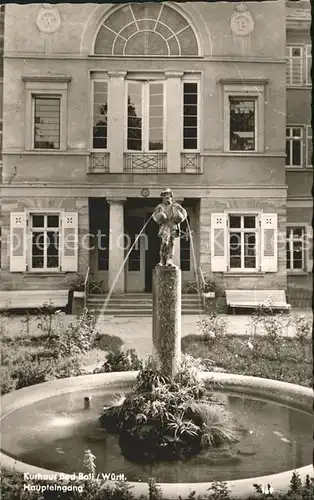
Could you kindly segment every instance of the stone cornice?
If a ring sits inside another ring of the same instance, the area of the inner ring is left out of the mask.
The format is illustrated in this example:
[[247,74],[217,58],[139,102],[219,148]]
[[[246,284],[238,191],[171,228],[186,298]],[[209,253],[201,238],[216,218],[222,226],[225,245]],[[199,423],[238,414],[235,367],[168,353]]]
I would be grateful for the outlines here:
[[46,75],[39,74],[37,74],[32,75],[23,75],[21,79],[25,82],[56,82],[61,83],[70,82],[72,78],[70,75],[44,74]]
[[226,85],[230,84],[230,85],[234,84],[253,85],[265,85],[267,84],[269,80],[264,78],[244,78],[240,77],[238,78],[219,78],[218,77],[217,82],[221,84]]

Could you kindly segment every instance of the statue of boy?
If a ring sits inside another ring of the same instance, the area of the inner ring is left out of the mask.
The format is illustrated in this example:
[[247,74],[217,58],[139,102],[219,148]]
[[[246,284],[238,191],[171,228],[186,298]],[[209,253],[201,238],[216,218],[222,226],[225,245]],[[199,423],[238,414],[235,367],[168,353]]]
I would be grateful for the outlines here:
[[176,238],[180,236],[180,223],[184,221],[187,217],[187,212],[181,205],[173,200],[173,195],[171,190],[168,188],[161,192],[160,196],[162,197],[162,203],[157,206],[154,212],[153,217],[154,221],[160,225],[158,235],[161,239],[160,256],[160,262],[158,265],[163,266],[176,267],[173,261],[174,243]]

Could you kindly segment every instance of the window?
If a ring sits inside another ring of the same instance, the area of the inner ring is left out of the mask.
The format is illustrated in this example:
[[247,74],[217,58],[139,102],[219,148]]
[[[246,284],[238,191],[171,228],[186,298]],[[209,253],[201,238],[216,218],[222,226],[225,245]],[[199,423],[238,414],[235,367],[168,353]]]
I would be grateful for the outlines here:
[[59,270],[60,262],[60,258],[59,251],[60,247],[59,243],[60,239],[60,224],[59,215],[55,214],[31,214],[31,244],[30,269],[35,270]]
[[312,49],[311,45],[306,45],[306,65],[305,63],[306,71],[306,85],[310,85],[312,84],[311,79],[311,69],[312,59],[312,55],[311,53]]
[[127,84],[128,88],[127,97],[127,151],[140,151],[144,152],[155,151],[162,151],[164,148],[164,86],[163,82],[145,82],[129,81]]
[[183,84],[183,150],[198,150],[198,84],[195,82],[187,82]]
[[229,97],[230,121],[230,141],[229,146],[231,151],[255,151],[255,99],[239,99],[236,97]]
[[286,132],[286,166],[295,167],[302,167],[303,163],[303,127],[287,127]]
[[35,151],[44,149],[65,150],[67,145],[67,90],[68,84],[71,80],[70,76],[52,74],[47,77],[46,75],[35,75],[23,76],[22,79],[25,83],[26,96],[25,135],[25,149]]
[[94,81],[93,84],[93,149],[107,149],[107,134],[108,100],[108,83],[103,81]]
[[257,267],[257,254],[256,250],[257,246],[257,232],[256,215],[229,215],[229,233],[228,237],[229,241],[229,268],[233,270],[236,269],[242,270],[247,269],[251,269],[255,270]]
[[60,96],[41,96],[37,95],[33,96],[34,114],[34,119],[33,123],[34,127],[33,134],[34,132],[34,149],[60,149]]
[[312,129],[310,125],[306,126],[306,166],[312,166],[312,160],[313,148]]
[[198,55],[199,52],[197,40],[193,30],[188,21],[176,10],[166,5],[150,3],[144,5],[142,4],[132,3],[116,10],[103,23],[96,37],[94,50],[95,54],[134,56],[185,56]]
[[286,72],[287,78],[287,86],[294,86],[311,85],[311,63],[312,59],[311,52],[311,45],[299,45],[289,46],[286,48],[287,64],[287,68]]
[[219,79],[223,86],[224,131],[224,151],[228,152],[246,154],[254,152],[264,153],[264,127],[265,85],[268,80],[245,80],[234,83],[234,79]]
[[187,220],[182,223],[180,227],[181,227],[181,235],[179,240],[180,244],[180,266],[182,271],[190,271],[191,255],[191,249],[190,247],[191,243],[190,236],[188,228],[190,224],[190,221],[188,216]]
[[305,270],[305,250],[304,246],[305,228],[301,227],[294,227],[290,228],[287,228],[286,235],[286,254],[287,270],[298,270],[300,271]]

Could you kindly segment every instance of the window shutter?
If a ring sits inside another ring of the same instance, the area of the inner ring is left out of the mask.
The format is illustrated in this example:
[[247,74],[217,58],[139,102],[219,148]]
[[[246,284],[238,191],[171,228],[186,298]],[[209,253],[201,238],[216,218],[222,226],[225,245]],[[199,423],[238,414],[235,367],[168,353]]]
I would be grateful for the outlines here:
[[10,272],[25,272],[27,268],[27,214],[24,212],[14,212],[10,214]]
[[227,270],[227,254],[226,250],[227,236],[227,214],[223,213],[212,213],[211,216],[211,268],[212,272],[223,272]]
[[305,248],[306,256],[306,268],[308,272],[312,272],[313,270],[313,230],[312,226],[308,225],[306,228]]
[[61,225],[62,229],[61,246],[62,244],[61,253],[61,271],[73,272],[77,272],[78,268],[78,213],[74,212],[64,212],[62,215],[62,223]]
[[277,259],[278,261],[278,253],[277,248],[278,244],[277,239],[277,227],[278,223],[277,220],[278,218],[276,213],[271,214],[263,213],[261,216],[261,272],[277,272],[278,266]]

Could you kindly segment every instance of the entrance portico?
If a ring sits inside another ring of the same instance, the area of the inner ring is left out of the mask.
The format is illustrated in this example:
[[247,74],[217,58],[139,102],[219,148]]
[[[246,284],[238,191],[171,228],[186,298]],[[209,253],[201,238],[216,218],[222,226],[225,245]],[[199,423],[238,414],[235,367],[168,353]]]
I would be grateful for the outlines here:
[[[151,217],[156,205],[160,202],[159,198],[142,199],[138,198],[127,198],[120,196],[112,196],[104,198],[93,198],[89,200],[90,231],[94,244],[90,251],[90,267],[95,280],[101,282],[103,291],[106,292],[112,289],[114,294],[121,294],[127,292],[145,292],[150,293],[152,289],[152,272],[159,260],[160,239],[158,235],[158,226]],[[191,260],[190,241],[185,223],[181,227],[183,236],[175,241],[174,263],[182,268],[182,281],[192,280],[194,276],[194,271]],[[188,201],[181,198],[176,200],[187,208],[191,225],[196,227],[196,208],[189,199],[188,208],[186,205]],[[135,244],[130,252],[130,247]]]

